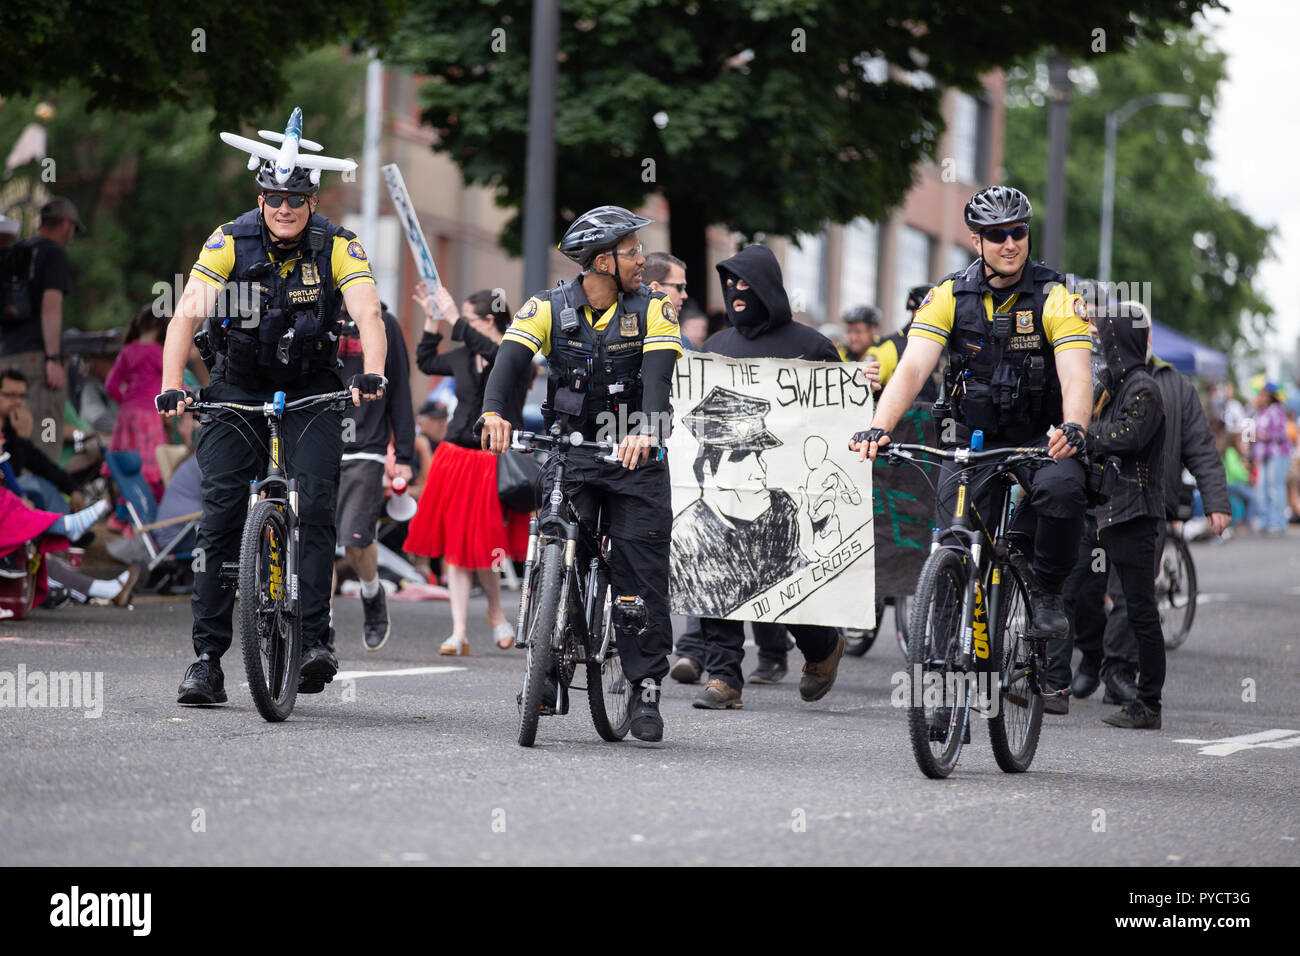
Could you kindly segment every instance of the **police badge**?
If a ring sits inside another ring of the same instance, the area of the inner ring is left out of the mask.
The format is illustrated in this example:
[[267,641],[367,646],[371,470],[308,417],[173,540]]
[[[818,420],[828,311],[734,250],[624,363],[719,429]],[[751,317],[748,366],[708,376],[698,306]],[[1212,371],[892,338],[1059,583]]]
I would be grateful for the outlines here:
[[315,262],[305,261],[301,265],[301,274],[304,285],[314,285],[319,284],[319,276]]
[[1015,314],[1017,334],[1023,334],[1033,332],[1033,314],[1031,310],[1024,311],[1017,311]]
[[620,336],[627,338],[633,338],[637,336],[639,327],[638,317],[638,313],[625,313],[620,318]]

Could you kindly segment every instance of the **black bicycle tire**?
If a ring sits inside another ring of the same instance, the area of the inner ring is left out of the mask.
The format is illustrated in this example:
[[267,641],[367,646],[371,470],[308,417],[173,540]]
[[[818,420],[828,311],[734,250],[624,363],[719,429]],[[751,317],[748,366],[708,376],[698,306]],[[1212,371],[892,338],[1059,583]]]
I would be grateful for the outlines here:
[[1173,541],[1175,550],[1180,556],[1186,575],[1188,601],[1183,622],[1176,635],[1165,635],[1165,645],[1168,650],[1178,649],[1184,644],[1189,636],[1196,614],[1198,595],[1198,582],[1195,564],[1186,540],[1177,532],[1169,530],[1169,540]]
[[[949,548],[941,548],[928,555],[919,577],[913,602],[909,633],[908,675],[911,697],[907,702],[909,734],[915,759],[923,774],[932,779],[942,779],[950,775],[959,760],[970,718],[970,698],[966,696],[954,730],[946,741],[943,753],[937,758],[931,750],[930,729],[923,702],[917,705],[917,697],[922,693],[913,685],[918,673],[925,674],[930,659],[926,651],[927,621],[937,579],[941,571],[951,564],[963,582],[968,572],[959,553]],[[960,641],[960,633],[949,636],[951,641]],[[943,680],[946,687],[946,673]]]
[[[259,627],[259,612],[261,605],[260,565],[263,530],[268,523],[274,526],[282,541],[282,560],[287,575],[287,552],[290,542],[287,525],[277,503],[267,500],[256,502],[246,518],[241,542],[239,568],[240,639],[250,694],[259,713],[267,722],[282,722],[292,711],[296,700],[301,658],[301,618],[295,614],[290,620],[286,664],[279,692],[272,688],[262,660]],[[281,617],[278,611],[273,626],[279,631]],[[286,590],[290,585],[286,577],[280,586]],[[283,644],[283,637],[276,636],[276,644]]]
[[[849,628],[838,628],[846,644],[845,655],[859,657],[864,656],[874,644],[879,635],[884,607],[884,597],[877,596],[875,600],[876,616],[876,622],[874,627],[869,629]],[[852,630],[861,631],[861,636],[852,636],[848,632]]]
[[521,691],[518,740],[521,746],[530,747],[535,743],[547,667],[551,656],[551,640],[556,626],[562,580],[564,542],[552,541],[545,545],[535,573],[537,578],[531,591],[529,608],[524,625],[527,642],[527,663]]
[[908,623],[910,595],[895,595],[894,600],[894,618],[895,634],[902,656],[906,659],[908,655],[908,643],[909,627]]
[[[603,632],[590,632],[586,652],[586,679],[589,707],[594,726],[601,739],[608,742],[618,742],[624,739],[629,731],[631,722],[631,701],[627,702],[622,722],[617,724],[611,721],[605,704],[606,680],[612,669],[609,665],[614,661],[624,683],[624,693],[627,694],[627,677],[622,671],[621,655],[617,653],[616,639],[611,641],[616,653],[607,657],[604,663],[595,662],[595,656],[603,642]],[[601,619],[603,624],[605,617],[603,609],[610,593],[610,588],[606,583],[602,594],[595,596],[593,606],[602,608]]]
[[[1027,772],[1035,755],[1040,737],[1044,704],[1042,696],[1026,677],[1027,721],[1024,739],[1019,747],[1013,747],[1009,738],[1006,721],[1008,702],[1011,690],[1002,683],[1008,672],[1004,660],[1004,644],[1006,633],[1006,623],[1010,614],[1010,602],[1014,592],[1018,590],[1027,615],[1029,606],[1029,594],[1027,586],[1013,566],[1003,565],[1001,569],[1003,605],[999,610],[997,627],[994,631],[991,642],[993,658],[997,663],[999,680],[997,714],[988,721],[990,740],[996,762],[1005,773]],[[1026,651],[1033,651],[1025,642]],[[1015,654],[1014,644],[1009,652]]]

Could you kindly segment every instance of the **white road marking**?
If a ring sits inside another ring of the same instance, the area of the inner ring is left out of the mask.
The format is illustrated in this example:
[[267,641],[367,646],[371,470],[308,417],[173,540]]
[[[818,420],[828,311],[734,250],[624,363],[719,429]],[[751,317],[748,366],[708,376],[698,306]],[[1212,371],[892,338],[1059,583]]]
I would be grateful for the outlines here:
[[443,673],[466,670],[468,668],[456,666],[431,666],[375,671],[340,671],[334,676],[335,681],[355,679],[369,677],[414,676]]
[[1300,747],[1300,731],[1284,729],[1271,729],[1264,731],[1214,740],[1192,739],[1177,739],[1173,742],[1203,746],[1200,755],[1227,756],[1243,750],[1263,748],[1274,749],[1287,749]]

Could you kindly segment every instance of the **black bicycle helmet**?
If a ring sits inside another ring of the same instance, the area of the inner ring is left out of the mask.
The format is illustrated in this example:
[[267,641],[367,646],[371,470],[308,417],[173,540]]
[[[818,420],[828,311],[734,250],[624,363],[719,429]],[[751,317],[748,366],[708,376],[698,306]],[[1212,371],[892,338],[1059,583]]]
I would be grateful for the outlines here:
[[295,166],[285,184],[280,184],[276,178],[274,160],[266,160],[259,169],[255,182],[259,189],[271,192],[284,192],[293,194],[314,195],[318,192],[319,185],[311,180],[311,170]]
[[920,306],[925,297],[932,287],[928,285],[922,285],[909,288],[906,303],[906,309],[911,312],[915,312]]
[[873,306],[867,305],[862,305],[849,310],[843,314],[842,322],[846,325],[861,323],[880,326],[880,310]]
[[613,205],[604,205],[592,209],[579,216],[569,227],[558,246],[559,250],[585,270],[599,254],[612,250],[625,237],[654,222],[653,220],[638,216],[625,208]]
[[974,194],[964,208],[965,223],[974,233],[990,227],[1015,222],[1028,223],[1032,217],[1032,207],[1027,197],[1019,190],[1012,187],[996,185],[984,188]]

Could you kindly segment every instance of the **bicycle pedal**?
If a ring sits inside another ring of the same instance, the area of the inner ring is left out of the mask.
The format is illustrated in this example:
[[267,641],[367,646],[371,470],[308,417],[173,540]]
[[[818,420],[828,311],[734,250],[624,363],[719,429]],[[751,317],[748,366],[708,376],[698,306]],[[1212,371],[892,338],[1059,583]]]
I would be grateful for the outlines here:
[[232,562],[223,562],[220,568],[218,578],[220,584],[224,587],[232,588],[238,586],[239,572],[239,562],[236,561]]

